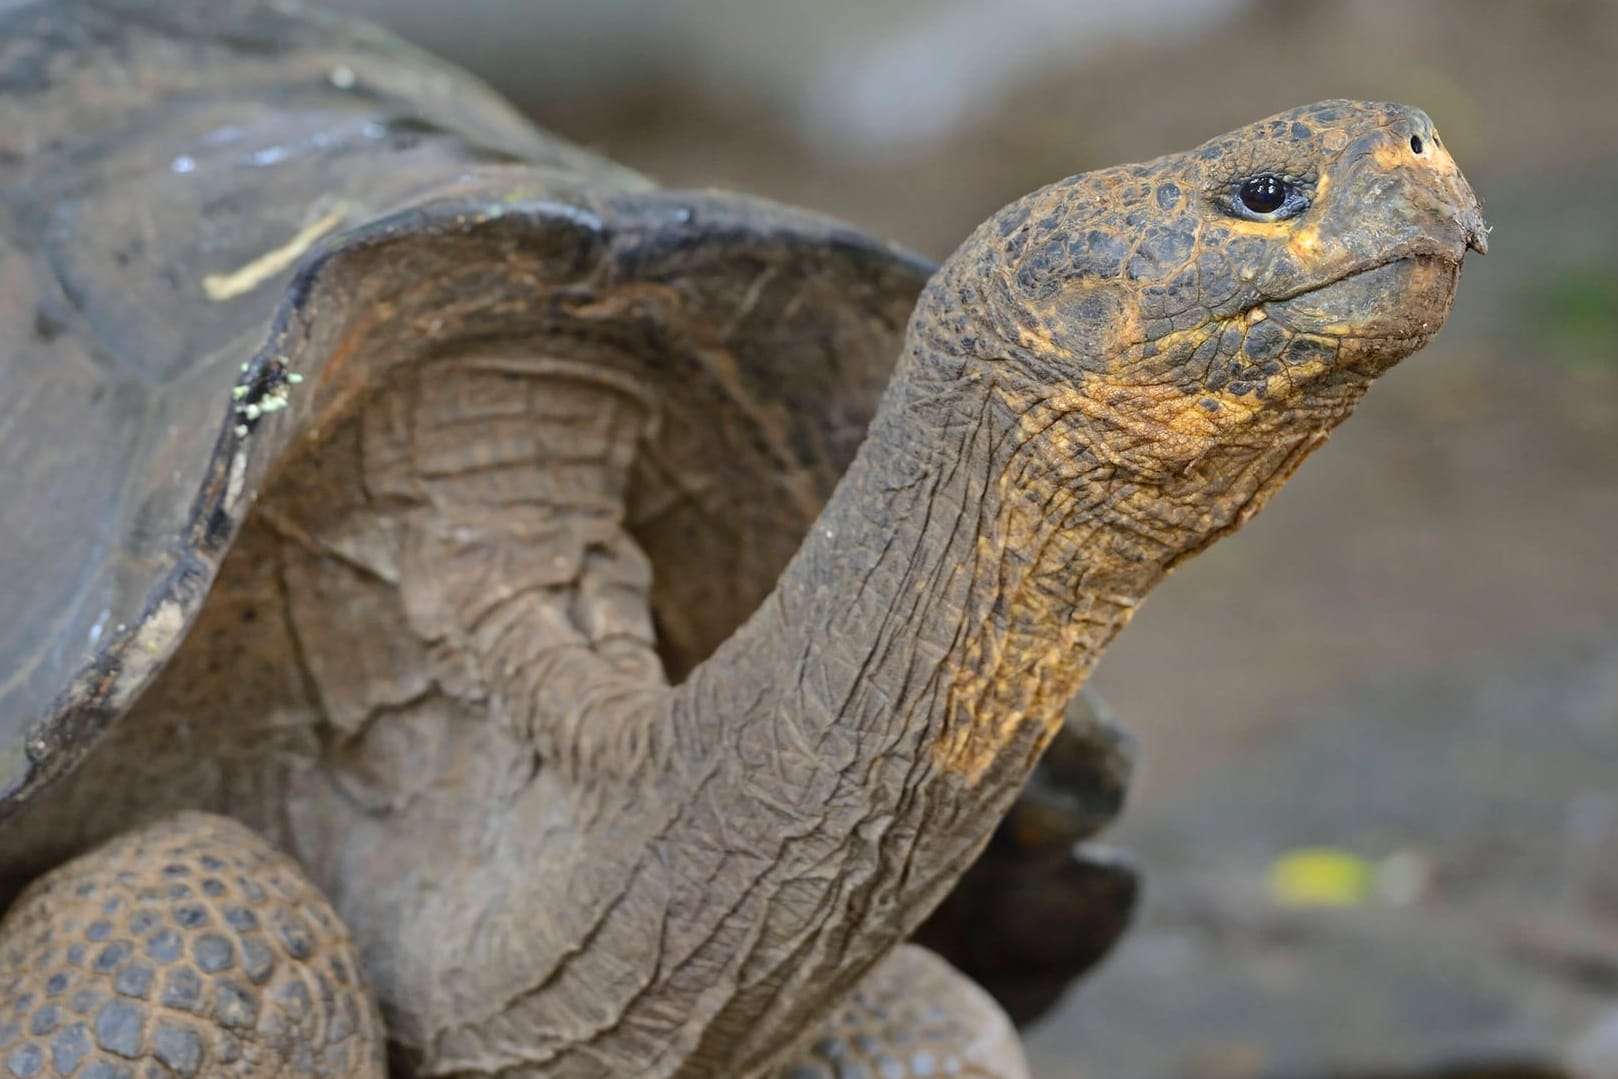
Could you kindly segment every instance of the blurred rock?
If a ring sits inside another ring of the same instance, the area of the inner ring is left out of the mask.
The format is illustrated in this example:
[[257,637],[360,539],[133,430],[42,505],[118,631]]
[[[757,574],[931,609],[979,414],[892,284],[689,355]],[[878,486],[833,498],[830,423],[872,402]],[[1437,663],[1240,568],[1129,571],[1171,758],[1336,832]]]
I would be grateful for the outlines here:
[[[1597,635],[1524,642],[1502,655],[1440,671],[1389,675],[1299,713],[1296,725],[1127,814],[1115,832],[1147,868],[1144,916],[1104,970],[1065,1000],[1059,1021],[1036,1028],[1028,1046],[1041,1074],[1184,1075],[1239,1052],[1253,1078],[1555,1074],[1578,1038],[1577,1059],[1605,1062],[1618,968],[1618,833],[1580,818],[1586,794],[1612,791],[1618,771],[1618,636]],[[1430,883],[1413,902],[1393,902],[1369,890],[1351,907],[1287,906],[1273,900],[1265,875],[1278,853],[1313,847],[1347,853],[1369,865],[1397,851],[1422,850],[1430,860]],[[1583,1063],[1588,1075],[1612,1079],[1618,1072]]]
[[1569,1055],[1570,1079],[1611,1079],[1618,1074],[1618,1009],[1614,1009],[1600,1020],[1577,1040]]

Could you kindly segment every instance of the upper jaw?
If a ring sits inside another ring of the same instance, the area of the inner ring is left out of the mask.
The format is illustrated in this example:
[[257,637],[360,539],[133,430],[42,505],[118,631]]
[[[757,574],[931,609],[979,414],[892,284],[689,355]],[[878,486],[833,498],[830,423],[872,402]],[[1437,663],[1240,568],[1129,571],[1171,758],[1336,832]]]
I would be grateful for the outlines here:
[[1458,169],[1454,169],[1447,177],[1448,201],[1453,210],[1452,223],[1461,234],[1466,248],[1482,255],[1487,255],[1489,227],[1482,215],[1481,204],[1474,191]]

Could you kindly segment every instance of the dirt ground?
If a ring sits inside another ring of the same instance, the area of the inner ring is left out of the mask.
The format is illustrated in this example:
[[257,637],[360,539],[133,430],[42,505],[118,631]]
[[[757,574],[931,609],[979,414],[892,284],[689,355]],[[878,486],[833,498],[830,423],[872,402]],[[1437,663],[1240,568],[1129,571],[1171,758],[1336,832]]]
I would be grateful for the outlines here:
[[[1618,467],[1618,6],[1607,1],[1270,3],[1250,4],[1195,35],[1149,34],[1019,73],[1015,87],[942,139],[886,158],[807,141],[771,101],[713,89],[674,59],[617,77],[604,89],[524,102],[542,122],[673,184],[730,186],[826,210],[939,258],[986,214],[1029,188],[1086,168],[1170,151],[1290,105],[1335,95],[1405,100],[1427,108],[1480,194],[1493,229],[1488,258],[1470,262],[1451,323],[1435,344],[1394,372],[1260,520],[1181,571],[1154,596],[1102,665],[1097,684],[1144,743],[1145,767],[1133,804],[1111,838],[1139,854],[1149,875],[1148,906],[1137,933],[1030,1038],[1039,1076],[1255,1076],[1412,1075],[1464,1061],[1553,1061],[1579,1040],[1592,1060],[1598,1024],[1618,1011]],[[1290,908],[1266,889],[1266,868],[1290,849],[1329,846],[1371,864],[1421,866],[1415,885],[1340,908]],[[1582,1074],[1618,1077],[1616,1055]]]

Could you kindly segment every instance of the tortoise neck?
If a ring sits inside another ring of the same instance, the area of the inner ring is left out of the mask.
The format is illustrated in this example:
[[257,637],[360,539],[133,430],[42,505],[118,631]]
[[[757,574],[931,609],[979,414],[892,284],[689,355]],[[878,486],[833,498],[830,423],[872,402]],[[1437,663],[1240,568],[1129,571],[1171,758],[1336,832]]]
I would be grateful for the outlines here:
[[677,815],[709,860],[734,859],[752,867],[744,882],[727,882],[682,854],[696,901],[731,913],[703,939],[732,941],[748,977],[693,1058],[729,1075],[767,1063],[773,1032],[796,1030],[920,924],[983,847],[1061,722],[1062,711],[1138,601],[1175,562],[1227,530],[1258,504],[1257,493],[1293,459],[1290,446],[1255,448],[1250,461],[1219,457],[1215,483],[1193,469],[1167,480],[1127,460],[1123,439],[1064,401],[1060,412],[1016,384],[1012,366],[921,342],[914,335],[863,446],[770,597],[740,630],[666,697],[651,729],[654,755],[681,774],[660,779],[654,789],[681,792]]
[[747,678],[763,677],[779,688],[737,718],[741,726],[774,730],[787,723],[833,758],[853,762],[893,754],[943,781],[964,814],[986,811],[977,829],[985,839],[1003,807],[1013,798],[1096,659],[1177,553],[1116,510],[1120,497],[1107,469],[1077,467],[1055,458],[1048,443],[1026,434],[1027,418],[985,379],[961,378],[929,383],[913,355],[887,393],[865,443],[766,605],[726,648],[736,658],[719,666]]
[[728,1075],[766,1062],[772,1031],[791,1030],[852,985],[869,964],[914,931],[981,850],[1052,735],[1098,653],[1128,618],[1136,599],[1163,571],[1163,561],[1149,558],[1121,572],[1116,561],[1085,562],[1086,552],[1110,548],[1076,523],[1101,502],[1102,482],[1076,495],[1021,434],[1019,419],[987,385],[965,377],[928,383],[911,356],[892,385],[861,449],[775,589],[752,619],[666,698],[671,708],[657,728],[686,745],[665,758],[693,774],[664,788],[696,791],[700,807],[723,807],[724,849],[762,860],[748,906],[708,878],[703,901],[733,903],[747,929],[754,994],[741,993],[730,1007],[748,1034],[716,1052]]

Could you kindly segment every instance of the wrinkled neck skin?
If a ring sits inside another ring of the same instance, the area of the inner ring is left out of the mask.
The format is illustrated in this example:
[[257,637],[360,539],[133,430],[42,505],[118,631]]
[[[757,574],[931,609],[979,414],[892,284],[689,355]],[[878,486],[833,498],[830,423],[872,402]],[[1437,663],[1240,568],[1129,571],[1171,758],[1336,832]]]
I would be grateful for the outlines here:
[[[774,593],[750,622],[671,696],[673,730],[715,732],[700,754],[741,789],[727,818],[739,837],[756,827],[788,838],[756,884],[760,936],[792,945],[775,951],[781,967],[751,975],[772,989],[740,1009],[754,1018],[726,1065],[742,1073],[772,1048],[766,1039],[826,1003],[920,922],[982,847],[1059,725],[1062,710],[1145,593],[1177,562],[1242,523],[1348,410],[1364,385],[1323,393],[1318,422],[1276,421],[1232,444],[1177,433],[1151,414],[1152,394],[1136,390],[1122,413],[1096,388],[1077,381],[1059,398],[1016,380],[1023,366],[992,357],[992,335],[951,333],[947,281],[930,289],[913,325],[910,343],[865,444]],[[1165,408],[1184,401],[1166,389]]]

